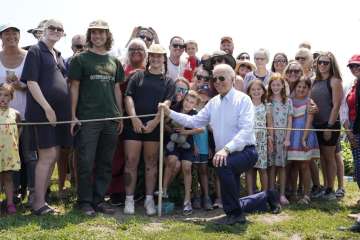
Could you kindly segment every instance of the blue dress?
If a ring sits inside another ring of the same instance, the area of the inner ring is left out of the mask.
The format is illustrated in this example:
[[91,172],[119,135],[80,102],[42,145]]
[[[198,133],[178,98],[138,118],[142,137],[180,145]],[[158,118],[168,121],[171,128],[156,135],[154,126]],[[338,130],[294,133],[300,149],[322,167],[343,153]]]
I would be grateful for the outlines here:
[[[291,161],[291,160],[304,161],[315,159],[319,159],[320,157],[319,147],[317,139],[315,132],[309,132],[307,141],[307,145],[308,149],[304,148],[301,143],[304,131],[292,131],[290,136],[290,145],[288,149],[288,160]],[[307,109],[310,99],[307,97],[303,99],[298,99],[294,97],[292,99],[294,112],[292,124],[292,128],[305,128],[307,116]]]

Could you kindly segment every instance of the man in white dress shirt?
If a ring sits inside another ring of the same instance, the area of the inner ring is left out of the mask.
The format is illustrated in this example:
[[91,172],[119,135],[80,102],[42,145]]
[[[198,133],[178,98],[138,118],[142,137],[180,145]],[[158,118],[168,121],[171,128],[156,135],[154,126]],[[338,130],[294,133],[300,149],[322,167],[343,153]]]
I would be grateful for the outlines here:
[[226,217],[216,223],[232,225],[236,223],[245,223],[246,221],[243,211],[239,203],[240,191],[240,174],[252,168],[255,164],[258,156],[255,148],[254,117],[254,110],[252,102],[249,96],[233,88],[233,82],[235,78],[235,72],[228,64],[220,64],[215,66],[213,73],[213,80],[214,86],[219,94],[210,100],[206,106],[196,115],[191,116],[171,111],[166,104],[160,104],[159,107],[164,109],[165,114],[183,126],[191,128],[197,128],[207,126],[209,123],[213,131],[216,149],[216,153],[212,160],[217,172],[220,180],[223,205]]

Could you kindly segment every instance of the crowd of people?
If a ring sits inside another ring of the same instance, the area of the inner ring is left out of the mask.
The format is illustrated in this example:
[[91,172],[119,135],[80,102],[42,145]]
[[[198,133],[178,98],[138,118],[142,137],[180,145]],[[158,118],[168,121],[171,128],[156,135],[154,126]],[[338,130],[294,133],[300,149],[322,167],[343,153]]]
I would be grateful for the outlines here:
[[[0,26],[2,49],[0,53],[0,181],[6,197],[2,204],[7,214],[15,214],[17,199],[26,199],[34,215],[52,214],[54,210],[48,203],[50,182],[56,162],[59,176],[59,196],[65,196],[65,180],[69,169],[72,176],[72,184],[77,190],[77,208],[86,215],[93,216],[98,212],[113,214],[117,206],[124,205],[124,214],[135,214],[135,202],[143,195],[146,214],[150,216],[156,214],[155,201],[160,145],[160,110],[165,111],[163,198],[169,198],[172,183],[181,171],[184,185],[183,214],[190,215],[194,209],[202,208],[208,211],[222,207],[227,215],[217,223],[230,225],[247,221],[243,213],[269,210],[276,213],[291,202],[307,205],[313,200],[332,201],[345,196],[343,163],[339,138],[341,126],[345,129],[353,154],[356,180],[360,188],[360,54],[356,54],[349,59],[347,66],[355,78],[351,88],[344,90],[338,63],[333,53],[322,51],[312,52],[310,43],[301,43],[294,57],[277,52],[271,60],[267,49],[261,47],[253,55],[243,52],[234,57],[234,42],[230,36],[221,37],[219,47],[213,53],[197,56],[198,42],[177,36],[171,38],[167,49],[159,41],[156,31],[150,27],[135,27],[126,46],[127,52],[122,56],[113,56],[111,52],[113,40],[109,24],[102,20],[91,21],[85,35],[77,34],[72,39],[73,56],[65,60],[54,46],[64,35],[64,28],[60,20],[42,20],[38,27],[28,30],[39,41],[31,46],[23,47],[19,46],[20,28],[10,24]],[[118,118],[111,121],[81,122],[85,119]],[[44,124],[16,126],[20,122],[49,122]],[[240,184],[241,174],[245,174],[245,184]],[[70,120],[72,124],[57,124],[57,122]],[[240,192],[246,195],[240,199]],[[129,117],[122,121],[121,116]]]

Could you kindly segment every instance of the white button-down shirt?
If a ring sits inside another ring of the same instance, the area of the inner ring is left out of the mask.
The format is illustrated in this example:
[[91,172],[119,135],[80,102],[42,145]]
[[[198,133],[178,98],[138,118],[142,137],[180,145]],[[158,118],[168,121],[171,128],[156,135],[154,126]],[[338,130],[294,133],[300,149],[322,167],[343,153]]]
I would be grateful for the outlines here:
[[191,116],[173,111],[171,111],[170,116],[173,120],[185,127],[192,128],[198,128],[203,127],[209,124],[213,130],[214,139],[217,152],[226,146],[231,152],[243,150],[246,145],[255,145],[256,141],[254,127],[254,108],[250,97],[243,93],[232,88],[224,97],[218,95],[211,99],[206,105],[198,114]]

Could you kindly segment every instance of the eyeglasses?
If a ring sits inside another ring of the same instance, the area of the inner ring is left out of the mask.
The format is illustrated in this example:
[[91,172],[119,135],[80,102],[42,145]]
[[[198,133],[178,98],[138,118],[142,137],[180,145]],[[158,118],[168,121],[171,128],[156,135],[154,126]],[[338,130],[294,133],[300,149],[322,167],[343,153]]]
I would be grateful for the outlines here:
[[306,57],[297,57],[299,56],[295,57],[295,60],[298,61],[305,61],[306,59]]
[[274,63],[281,63],[286,64],[287,62],[288,61],[284,59],[280,59],[278,60],[274,60]]
[[76,44],[78,45],[73,45],[75,49],[82,50],[80,49],[84,49],[85,46],[81,44]]
[[189,89],[181,87],[176,87],[175,91],[177,92],[175,93],[180,93],[184,95],[186,95],[188,93]]
[[58,33],[63,33],[64,31],[64,29],[63,28],[50,25],[50,26],[47,27],[48,30],[49,28],[49,30],[54,32],[55,31],[60,32]]
[[360,68],[360,64],[351,64],[348,66],[351,70],[355,69]]
[[135,51],[140,52],[146,51],[144,49],[140,48],[129,48],[128,51],[133,52],[137,52]]
[[250,57],[245,55],[246,56],[241,56],[236,59],[240,60],[250,60]]
[[140,38],[147,41],[152,42],[153,40],[153,38],[145,36],[146,35],[140,35],[139,38]]
[[195,76],[197,77],[196,78],[199,80],[203,80],[202,79],[205,81],[209,81],[210,78],[207,76],[203,76],[199,74]]
[[288,74],[298,74],[302,71],[299,69],[290,69],[285,72]]
[[172,47],[175,48],[184,49],[185,47],[185,45],[183,44],[172,44]]
[[330,61],[328,61],[318,60],[317,63],[318,61],[318,65],[322,65],[327,66],[330,64]]
[[217,82],[217,80],[218,80],[222,82],[223,82],[227,79],[223,76],[221,76],[215,77],[215,75],[212,79],[213,82]]
[[223,63],[224,59],[224,57],[220,56],[216,56],[218,57],[213,57],[211,60],[212,65],[216,64],[217,63]]

